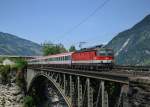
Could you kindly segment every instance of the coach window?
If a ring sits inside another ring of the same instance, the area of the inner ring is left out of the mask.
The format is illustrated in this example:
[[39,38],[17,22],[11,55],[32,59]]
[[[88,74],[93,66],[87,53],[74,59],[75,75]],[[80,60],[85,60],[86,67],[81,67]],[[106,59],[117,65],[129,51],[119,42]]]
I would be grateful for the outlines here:
[[65,56],[65,60],[67,60],[67,56]]
[[68,56],[68,60],[70,60],[70,56]]
[[65,56],[65,60],[67,60],[67,56]]

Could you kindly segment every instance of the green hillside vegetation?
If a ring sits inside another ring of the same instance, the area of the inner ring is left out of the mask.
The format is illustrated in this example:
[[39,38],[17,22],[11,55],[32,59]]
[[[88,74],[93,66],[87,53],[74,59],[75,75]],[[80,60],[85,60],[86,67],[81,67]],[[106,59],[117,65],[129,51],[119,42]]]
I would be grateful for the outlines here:
[[114,49],[116,56],[116,62],[117,64],[132,65],[150,65],[150,15],[148,15],[141,21],[130,29],[127,30],[120,33],[115,37],[108,43],[107,47]]
[[23,39],[11,34],[0,32],[0,55],[26,55],[24,56],[31,55],[41,55],[42,53],[42,47],[38,44],[35,43],[28,40]]

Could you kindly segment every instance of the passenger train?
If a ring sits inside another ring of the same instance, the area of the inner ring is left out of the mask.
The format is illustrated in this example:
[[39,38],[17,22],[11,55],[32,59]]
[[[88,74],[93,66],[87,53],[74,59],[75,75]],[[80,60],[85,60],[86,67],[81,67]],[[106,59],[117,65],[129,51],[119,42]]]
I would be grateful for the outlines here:
[[98,69],[103,67],[107,68],[108,67],[113,67],[114,61],[114,54],[112,49],[104,48],[97,48],[93,49],[85,49],[73,52],[61,53],[62,54],[51,55],[45,56],[30,60],[28,62],[29,65],[36,65],[41,64],[49,66],[61,67],[78,68],[83,68],[94,69]]

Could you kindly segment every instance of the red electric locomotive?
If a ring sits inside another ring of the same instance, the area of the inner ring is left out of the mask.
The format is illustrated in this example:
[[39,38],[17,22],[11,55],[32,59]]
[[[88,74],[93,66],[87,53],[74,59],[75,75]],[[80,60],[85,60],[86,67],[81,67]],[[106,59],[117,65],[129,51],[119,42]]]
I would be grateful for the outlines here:
[[85,67],[95,68],[98,69],[96,68],[107,67],[112,67],[114,62],[114,56],[113,51],[112,49],[102,48],[98,48],[96,49],[89,49],[85,50],[77,51],[72,54],[72,66]]

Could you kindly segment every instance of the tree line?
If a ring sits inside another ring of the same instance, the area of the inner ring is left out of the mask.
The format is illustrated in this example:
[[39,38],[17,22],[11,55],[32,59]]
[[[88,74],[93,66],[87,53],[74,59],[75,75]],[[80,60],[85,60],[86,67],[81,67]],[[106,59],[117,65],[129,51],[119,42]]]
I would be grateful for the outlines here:
[[42,44],[43,50],[43,52],[44,56],[48,55],[52,55],[60,53],[68,52],[72,52],[77,50],[76,49],[74,45],[70,46],[69,50],[66,49],[63,44],[59,43],[61,44],[55,44],[48,42],[46,42]]

